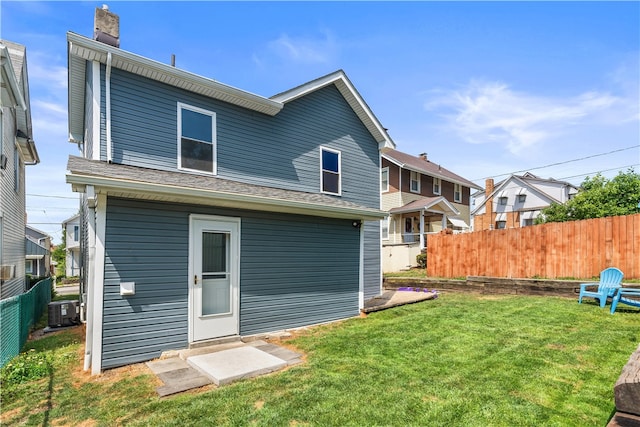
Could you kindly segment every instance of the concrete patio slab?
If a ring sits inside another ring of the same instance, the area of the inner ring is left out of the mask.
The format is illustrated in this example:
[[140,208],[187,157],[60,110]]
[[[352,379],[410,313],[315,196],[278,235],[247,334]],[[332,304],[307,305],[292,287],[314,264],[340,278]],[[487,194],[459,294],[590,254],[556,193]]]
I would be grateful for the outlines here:
[[248,378],[272,372],[287,366],[287,362],[277,357],[260,350],[252,346],[245,346],[208,354],[204,354],[187,358],[187,363],[212,379],[216,385],[223,385],[239,379]]
[[145,363],[157,377],[162,381],[164,385],[156,388],[158,395],[162,397],[211,384],[213,382],[211,379],[192,367],[185,361],[179,358],[165,359]]

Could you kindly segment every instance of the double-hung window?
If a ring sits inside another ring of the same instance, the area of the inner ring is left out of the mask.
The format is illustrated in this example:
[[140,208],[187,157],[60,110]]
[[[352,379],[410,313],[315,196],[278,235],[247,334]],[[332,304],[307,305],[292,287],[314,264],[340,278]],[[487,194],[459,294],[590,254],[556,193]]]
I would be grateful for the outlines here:
[[324,193],[339,195],[341,194],[341,152],[323,147],[321,147],[321,191]]
[[410,171],[410,191],[416,193],[420,193],[420,173],[414,171]]
[[217,174],[216,151],[216,114],[212,112],[184,104],[178,102],[178,168],[212,174]]
[[433,180],[433,193],[436,195],[440,195],[441,193],[441,179],[436,177],[434,177]]
[[460,203],[462,202],[462,188],[461,184],[455,184],[454,182],[454,201]]
[[389,190],[389,169],[390,168],[386,167],[381,169],[381,192],[388,192]]

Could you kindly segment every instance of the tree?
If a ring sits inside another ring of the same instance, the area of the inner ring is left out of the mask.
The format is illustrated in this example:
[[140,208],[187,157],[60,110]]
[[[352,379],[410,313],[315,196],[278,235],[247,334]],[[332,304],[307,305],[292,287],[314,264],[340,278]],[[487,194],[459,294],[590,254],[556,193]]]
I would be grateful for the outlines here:
[[62,243],[56,246],[51,255],[52,259],[57,263],[55,271],[55,276],[64,276],[66,271],[66,229],[63,229],[62,236]]
[[620,172],[613,179],[609,180],[598,174],[592,178],[587,177],[581,185],[581,190],[575,197],[564,204],[554,204],[542,210],[541,215],[536,219],[536,223],[557,222],[633,214],[640,211],[640,175],[631,168],[624,172]]

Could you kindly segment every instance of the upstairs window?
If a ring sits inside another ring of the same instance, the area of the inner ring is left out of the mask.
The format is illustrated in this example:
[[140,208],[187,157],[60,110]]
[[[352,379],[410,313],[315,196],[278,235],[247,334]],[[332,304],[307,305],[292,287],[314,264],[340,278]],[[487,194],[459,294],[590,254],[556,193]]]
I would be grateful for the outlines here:
[[526,194],[519,194],[517,197],[517,201],[520,203],[524,203],[526,200]]
[[437,195],[440,195],[441,193],[441,179],[439,178],[434,177],[433,180],[433,193]]
[[454,184],[454,201],[457,202],[461,203],[462,201],[462,186],[459,184]]
[[321,148],[321,191],[324,193],[339,195],[341,194],[341,153],[338,151],[325,148]]
[[389,227],[390,217],[387,217],[381,221],[382,223],[382,231],[381,229],[382,240],[388,240],[389,238]]
[[215,174],[217,173],[216,156],[216,114],[212,112],[183,104],[178,103],[178,168],[182,169]]
[[500,197],[499,196],[498,201],[499,205],[507,205],[508,199],[508,197],[504,196]]
[[410,191],[416,193],[420,193],[420,175],[418,172],[410,171]]
[[390,168],[386,167],[381,170],[381,192],[388,192],[389,190],[389,169]]
[[74,225],[73,230],[73,238],[74,242],[78,242],[79,240],[79,227],[78,225]]

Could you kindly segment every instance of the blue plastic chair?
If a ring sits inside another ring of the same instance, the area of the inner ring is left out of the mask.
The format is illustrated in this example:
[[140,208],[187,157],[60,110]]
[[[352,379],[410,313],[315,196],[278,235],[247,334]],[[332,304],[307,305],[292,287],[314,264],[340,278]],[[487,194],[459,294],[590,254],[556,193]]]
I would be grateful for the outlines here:
[[[621,283],[624,275],[618,268],[611,267],[602,271],[600,275],[600,281],[597,283],[588,283],[580,284],[579,303],[581,303],[583,297],[589,297],[598,299],[601,307],[605,307],[608,298],[613,298],[617,290],[621,287]],[[586,288],[596,286],[597,285],[597,291],[587,291]]]
[[620,288],[615,294],[612,300],[610,313],[614,315],[618,303],[621,303],[636,307],[640,307],[640,289],[624,288]]

